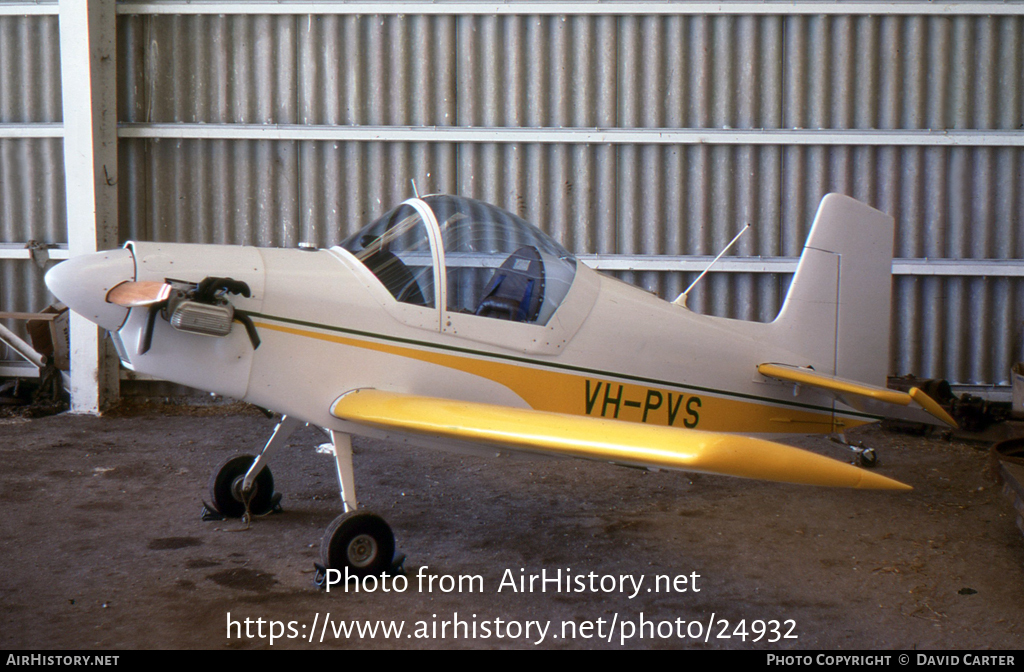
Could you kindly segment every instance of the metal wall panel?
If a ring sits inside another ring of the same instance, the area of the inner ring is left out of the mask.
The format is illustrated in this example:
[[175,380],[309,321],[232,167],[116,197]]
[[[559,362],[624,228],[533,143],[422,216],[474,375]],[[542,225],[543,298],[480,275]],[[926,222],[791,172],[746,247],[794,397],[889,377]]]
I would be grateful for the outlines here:
[[0,123],[60,122],[62,115],[62,102],[61,98],[58,24],[56,16],[0,16]]
[[[66,243],[66,227],[62,141],[58,138],[0,137],[0,242],[23,243],[34,241],[53,243]],[[56,16],[2,16],[0,20],[0,124],[18,124],[59,123],[62,119],[58,28]],[[0,263],[0,310],[17,312],[39,310],[53,301],[43,283],[43,270],[30,261],[2,259]],[[21,359],[0,343],[0,361]],[[22,323],[6,320],[4,325],[25,337]]]
[[[134,122],[278,123],[405,126],[625,128],[1018,129],[1024,122],[1023,22],[1021,16],[348,16],[121,16],[122,120]],[[896,256],[969,259],[1024,258],[1024,237],[1021,233],[1022,153],[1021,148],[933,147],[508,144],[218,140],[126,140],[124,234],[164,239],[292,245],[300,239],[330,245],[411,193],[410,178],[424,191],[453,191],[497,203],[539,224],[577,253],[714,254],[747,222],[754,227],[733,252],[739,255],[799,255],[820,197],[829,191],[847,192],[897,217]],[[964,383],[1006,383],[1008,366],[1021,356],[1022,284],[1019,278],[898,278],[894,286],[893,372],[940,376]],[[765,320],[775,316],[789,277],[748,274],[713,274],[690,296],[693,309],[714,314]],[[620,277],[671,299],[694,274],[621,271]]]
[[785,81],[785,126],[813,128],[962,129],[1017,129],[1021,124],[1022,46],[1022,17],[955,16],[825,17],[802,16],[786,18]]
[[[922,15],[798,15],[783,2],[777,12],[746,15],[499,15],[195,14],[184,4],[179,15],[120,14],[118,21],[119,119],[130,123],[275,124],[510,128],[708,129],[710,142],[697,144],[624,144],[176,139],[122,139],[119,156],[122,238],[287,245],[303,241],[332,245],[412,192],[411,178],[422,192],[450,191],[491,201],[536,222],[577,253],[664,255],[717,253],[746,222],[753,226],[731,255],[797,256],[821,196],[831,190],[851,194],[897,218],[896,257],[956,259],[1024,259],[1024,149],[1018,147],[715,144],[716,130],[809,128],[822,134],[845,129],[1016,131],[1024,127],[1024,16],[936,15],[922,2]],[[902,276],[894,280],[892,372],[947,377],[957,383],[1006,383],[1009,364],[1024,357],[1024,279]],[[0,17],[0,122],[60,121],[55,17]],[[776,274],[711,273],[690,297],[691,308],[713,314],[767,321],[777,312],[790,278]],[[32,176],[26,197],[21,187],[0,212],[3,234],[61,241],[63,190],[59,177]],[[619,272],[620,277],[671,299],[685,287],[693,273]],[[44,169],[59,140],[0,141],[0,158],[20,155]],[[43,60],[26,58],[25,46],[37,39],[51,47]],[[33,202],[45,205],[25,229],[11,229]]]
[[445,126],[538,126],[647,128],[1018,129],[1022,121],[1024,18],[1017,16],[596,16],[159,16],[121,16],[119,25],[123,65],[121,120]]
[[0,138],[0,241],[23,243],[33,240],[55,243],[66,242],[63,155],[62,140],[49,138]]

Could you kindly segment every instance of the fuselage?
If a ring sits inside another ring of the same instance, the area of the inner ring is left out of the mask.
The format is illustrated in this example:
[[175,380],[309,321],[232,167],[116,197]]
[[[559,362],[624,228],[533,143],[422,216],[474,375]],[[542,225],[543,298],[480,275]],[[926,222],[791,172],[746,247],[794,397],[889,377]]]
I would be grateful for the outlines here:
[[756,372],[757,364],[770,361],[801,361],[772,338],[771,325],[703,316],[579,265],[571,288],[546,325],[517,323],[398,302],[358,259],[342,248],[312,251],[208,245],[131,243],[137,281],[178,279],[196,282],[209,275],[230,276],[252,287],[250,298],[232,297],[232,304],[250,314],[263,344],[254,351],[241,327],[220,338],[180,332],[163,320],[156,320],[151,349],[140,356],[138,346],[146,317],[145,308],[133,308],[115,335],[119,353],[130,368],[156,377],[234,397],[326,427],[354,431],[329,413],[333,401],[348,390],[367,388],[687,428],[746,433],[808,433],[833,431],[837,419],[848,427],[871,419],[850,409],[833,410],[833,400],[809,389],[794,397],[792,388],[766,380]]

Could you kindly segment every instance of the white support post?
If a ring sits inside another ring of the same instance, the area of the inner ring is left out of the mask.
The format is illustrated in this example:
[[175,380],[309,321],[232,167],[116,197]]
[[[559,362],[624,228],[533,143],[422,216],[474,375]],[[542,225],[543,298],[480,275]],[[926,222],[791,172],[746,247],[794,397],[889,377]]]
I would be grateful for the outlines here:
[[[69,255],[74,256],[117,247],[117,145],[115,0],[59,0],[59,21],[64,137],[64,154]],[[117,360],[107,339],[97,325],[73,313],[70,322],[71,353],[71,411],[77,413],[96,414],[118,398],[119,391]]]

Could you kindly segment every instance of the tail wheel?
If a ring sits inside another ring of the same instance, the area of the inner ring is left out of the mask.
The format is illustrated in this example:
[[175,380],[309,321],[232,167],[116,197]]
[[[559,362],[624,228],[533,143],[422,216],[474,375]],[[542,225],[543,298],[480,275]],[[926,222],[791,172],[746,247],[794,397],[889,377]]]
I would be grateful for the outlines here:
[[209,484],[209,493],[214,507],[225,517],[241,518],[246,512],[246,499],[248,499],[248,511],[254,515],[261,515],[269,512],[273,507],[274,483],[269,467],[264,467],[257,476],[249,493],[243,493],[241,487],[246,473],[252,465],[255,457],[247,455],[240,455],[226,461],[212,474]]
[[321,562],[325,568],[343,571],[347,566],[349,575],[359,577],[379,574],[390,569],[394,555],[395,545],[393,533],[382,517],[367,511],[352,511],[337,517],[326,530],[321,543]]

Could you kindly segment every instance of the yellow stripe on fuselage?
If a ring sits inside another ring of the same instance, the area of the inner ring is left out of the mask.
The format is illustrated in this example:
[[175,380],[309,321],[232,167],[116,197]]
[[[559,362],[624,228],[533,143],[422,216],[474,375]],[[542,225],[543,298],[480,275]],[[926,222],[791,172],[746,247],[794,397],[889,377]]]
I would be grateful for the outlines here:
[[[255,326],[263,329],[370,350],[430,363],[475,375],[505,386],[536,410],[622,420],[656,425],[724,432],[757,433],[826,433],[834,430],[832,413],[728,398],[701,391],[695,392],[642,385],[594,375],[583,375],[518,364],[367,340],[260,321]],[[865,420],[846,417],[837,420],[846,428],[864,424]]]

